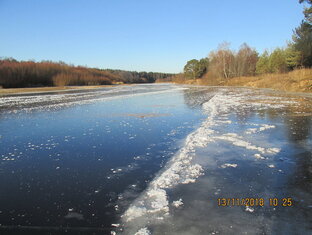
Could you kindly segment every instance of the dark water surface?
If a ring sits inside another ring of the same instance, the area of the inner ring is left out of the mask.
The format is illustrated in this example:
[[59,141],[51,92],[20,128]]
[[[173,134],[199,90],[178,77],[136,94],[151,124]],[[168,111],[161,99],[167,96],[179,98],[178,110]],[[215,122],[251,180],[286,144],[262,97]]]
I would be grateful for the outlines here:
[[[166,84],[153,84],[106,88],[93,91],[0,97],[0,234],[111,234],[173,234],[308,234],[312,232],[312,99],[307,95],[276,93],[268,91],[231,88],[184,87]],[[265,202],[264,206],[229,205],[223,206],[218,204],[222,198],[262,198]],[[270,198],[278,199],[278,206],[270,205]],[[282,206],[283,198],[290,199],[291,205]]]
[[1,133],[0,194],[0,225],[5,226],[21,225],[26,226],[49,226],[110,228],[112,223],[118,220],[117,216],[124,208],[117,206],[118,197],[127,189],[127,200],[134,198],[146,187],[147,183],[161,167],[177,150],[177,140],[181,139],[197,125],[202,117],[200,110],[193,109],[185,104],[183,91],[169,85],[159,86],[142,85],[140,86],[101,90],[96,92],[23,96],[3,98],[0,127]]

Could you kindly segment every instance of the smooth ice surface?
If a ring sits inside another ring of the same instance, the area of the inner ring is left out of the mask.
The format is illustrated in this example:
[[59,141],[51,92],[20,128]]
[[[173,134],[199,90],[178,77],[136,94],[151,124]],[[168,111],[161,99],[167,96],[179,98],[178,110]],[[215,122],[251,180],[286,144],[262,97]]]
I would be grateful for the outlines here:
[[[311,230],[312,184],[312,134],[312,104],[310,96],[243,88],[181,86],[166,84],[150,84],[108,88],[85,92],[65,92],[49,94],[35,94],[4,97],[0,101],[0,149],[0,229],[5,230],[20,225],[29,228],[65,227],[73,234],[83,228],[83,234],[195,234],[309,234]],[[262,198],[266,201],[264,207],[247,205],[235,206],[220,206],[217,201],[223,198]],[[282,198],[291,198],[293,206],[282,206]],[[269,198],[278,198],[279,206],[269,206]]]
[[[284,133],[289,127],[285,125],[283,119],[288,120],[293,110],[298,108],[311,109],[311,101],[288,96],[279,96],[260,91],[255,96],[254,91],[246,89],[231,89],[219,88],[210,90],[211,97],[202,103],[203,112],[206,117],[198,128],[187,136],[179,151],[172,158],[149,185],[145,191],[137,198],[122,216],[123,228],[122,234],[131,234],[141,228],[147,228],[154,234],[231,234],[235,233],[244,234],[274,233],[281,229],[276,227],[283,221],[287,220],[291,229],[299,233],[309,233],[310,220],[303,219],[294,222],[290,217],[302,210],[309,214],[308,205],[312,203],[311,198],[311,190],[309,183],[303,189],[307,192],[301,196],[296,195],[300,188],[291,193],[287,189],[293,185],[284,181],[294,173],[295,156],[302,151],[307,151],[302,157],[311,162],[311,145],[297,146]],[[217,207],[218,198],[263,198],[266,202],[263,207],[251,205]],[[302,128],[303,132],[309,134],[301,138],[307,142],[311,142],[311,134],[304,129],[310,130],[311,118]],[[289,197],[298,205],[291,207],[281,207],[281,200]],[[278,198],[280,204],[278,209],[269,205],[269,198]],[[264,116],[268,112],[272,117]],[[295,131],[291,134],[300,134]],[[280,162],[289,163],[284,165]],[[290,170],[285,173],[286,168]],[[180,205],[184,206],[178,210]],[[262,163],[256,160],[263,160]]]
[[[166,84],[164,85],[140,85],[108,88],[85,92],[67,92],[48,94],[38,94],[1,97],[0,102],[1,117],[0,128],[0,222],[1,226],[54,227],[61,226],[92,228],[101,233],[101,228],[108,229],[117,227],[119,218],[133,199],[137,197],[147,184],[179,148],[179,141],[196,128],[203,116],[199,105],[191,106],[196,102],[186,103],[184,90],[188,88]],[[155,210],[159,210],[164,201],[159,200],[152,205]]]

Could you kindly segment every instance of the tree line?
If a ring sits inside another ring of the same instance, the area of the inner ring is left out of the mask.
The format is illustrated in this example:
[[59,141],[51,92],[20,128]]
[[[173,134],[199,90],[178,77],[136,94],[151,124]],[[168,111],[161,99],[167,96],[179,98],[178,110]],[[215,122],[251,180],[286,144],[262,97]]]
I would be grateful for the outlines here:
[[172,74],[147,72],[135,72],[116,70],[91,68],[80,66],[69,65],[63,62],[41,61],[42,62],[26,61],[18,61],[12,58],[0,59],[0,87],[7,88],[37,87],[40,86],[61,86],[84,85],[105,85],[123,83],[144,83],[153,82],[157,79],[172,76]]
[[116,70],[108,69],[106,70],[119,77],[120,77],[122,82],[127,83],[153,83],[157,80],[161,79],[165,79],[174,75],[176,74],[167,73],[151,72],[142,72],[132,71]]
[[246,43],[242,44],[238,51],[231,50],[228,43],[222,43],[216,50],[209,53],[208,57],[199,60],[193,59],[188,61],[184,67],[184,77],[188,79],[195,79],[203,77],[204,75],[210,78],[220,78],[227,79],[235,77],[252,76],[270,73],[284,73],[299,68],[311,68],[312,66],[312,0],[299,0],[300,3],[306,2],[311,7],[306,7],[304,10],[304,18],[299,26],[293,30],[292,40],[283,48],[277,48],[270,52],[266,49],[261,55],[253,48],[252,48]]

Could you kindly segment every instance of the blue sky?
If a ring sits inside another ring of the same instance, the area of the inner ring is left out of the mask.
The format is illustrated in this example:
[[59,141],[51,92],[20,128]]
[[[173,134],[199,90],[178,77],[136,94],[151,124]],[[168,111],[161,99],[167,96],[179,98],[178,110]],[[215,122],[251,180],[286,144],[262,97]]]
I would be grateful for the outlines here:
[[226,41],[231,43],[231,48],[237,49],[244,41],[261,52],[265,49],[272,49],[278,46],[285,46],[287,40],[291,40],[292,30],[299,25],[303,17],[303,5],[296,0],[191,0],[0,0],[0,57],[12,57],[19,60],[27,60],[32,59],[36,61],[45,60],[62,61],[76,65],[85,65],[91,67],[146,71],[173,72],[180,72],[187,61],[194,58],[198,59],[207,56],[210,51],[216,49],[220,43]]

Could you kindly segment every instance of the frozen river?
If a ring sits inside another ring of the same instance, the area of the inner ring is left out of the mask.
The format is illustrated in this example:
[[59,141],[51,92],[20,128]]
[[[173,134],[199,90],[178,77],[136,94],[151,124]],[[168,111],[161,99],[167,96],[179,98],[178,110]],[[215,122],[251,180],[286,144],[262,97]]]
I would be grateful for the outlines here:
[[311,234],[312,227],[312,96],[305,94],[290,94],[259,89],[182,86],[167,84],[121,86],[85,91],[9,96],[0,98],[0,233],[21,234],[61,234],[135,234],[140,235],[153,234],[188,235],[217,234]]

